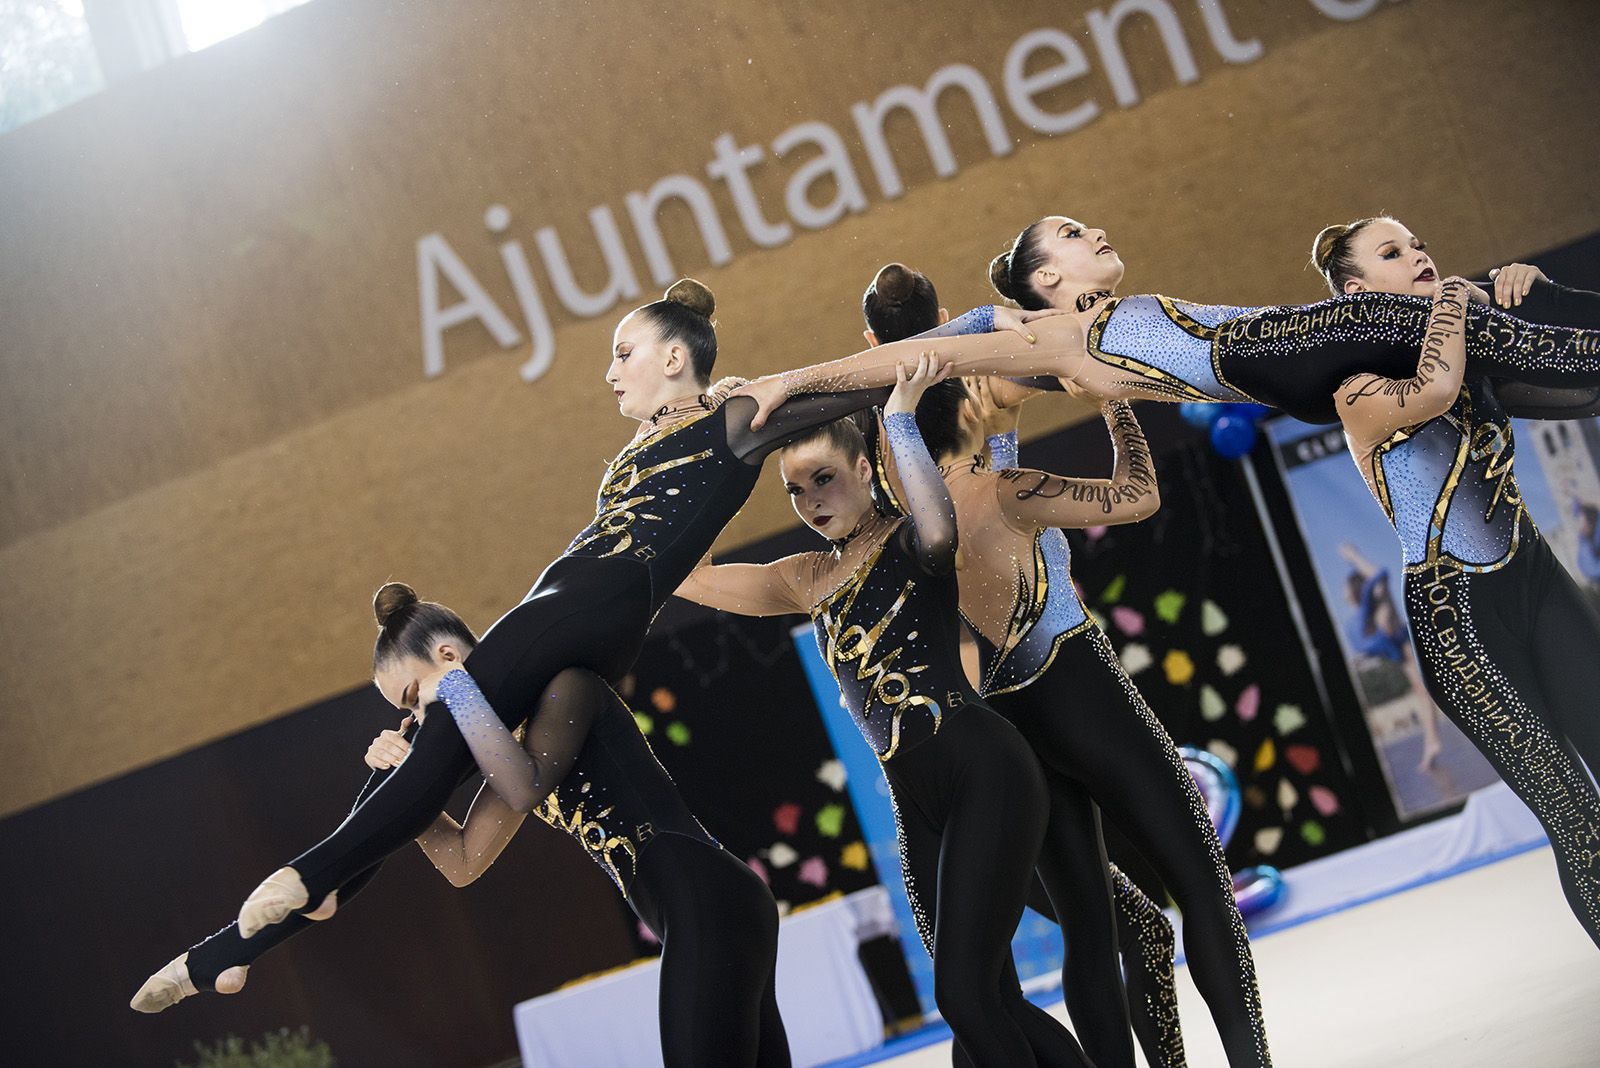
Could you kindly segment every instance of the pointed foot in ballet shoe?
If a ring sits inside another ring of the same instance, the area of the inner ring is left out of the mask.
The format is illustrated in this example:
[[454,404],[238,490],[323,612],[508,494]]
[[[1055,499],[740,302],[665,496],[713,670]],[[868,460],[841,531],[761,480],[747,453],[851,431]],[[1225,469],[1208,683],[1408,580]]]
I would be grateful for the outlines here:
[[235,994],[243,990],[247,980],[248,965],[242,965],[226,969],[219,974],[214,984],[215,993],[223,994]]
[[337,907],[337,891],[329,893],[318,908],[305,914],[308,919],[318,921],[329,919],[335,914]]
[[175,1005],[181,1000],[198,992],[190,977],[187,965],[187,951],[148,978],[130,1001],[130,1007],[136,1011],[153,1014]]
[[310,897],[299,875],[293,868],[285,867],[273,873],[254,890],[240,910],[238,924],[241,937],[249,938],[266,926],[283,921],[292,913],[304,907]]

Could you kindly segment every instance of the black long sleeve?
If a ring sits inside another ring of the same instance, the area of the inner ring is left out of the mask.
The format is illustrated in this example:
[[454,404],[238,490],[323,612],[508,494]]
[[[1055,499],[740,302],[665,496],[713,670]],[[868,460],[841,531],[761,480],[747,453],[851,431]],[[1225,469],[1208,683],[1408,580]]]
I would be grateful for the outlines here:
[[793,396],[774,412],[760,430],[752,430],[749,425],[758,407],[752,398],[735,396],[724,403],[728,410],[726,421],[729,448],[743,461],[758,466],[766,457],[789,441],[825,424],[864,409],[884,404],[892,391],[892,387],[810,393]]
[[[1557,388],[1536,386],[1517,381],[1499,380],[1495,382],[1495,392],[1508,414],[1520,418],[1542,420],[1564,420],[1600,416],[1600,387]],[[1600,293],[1564,286],[1552,282],[1535,281],[1520,305],[1504,310],[1518,318],[1537,324],[1600,330]],[[1492,291],[1493,282],[1483,284]]]

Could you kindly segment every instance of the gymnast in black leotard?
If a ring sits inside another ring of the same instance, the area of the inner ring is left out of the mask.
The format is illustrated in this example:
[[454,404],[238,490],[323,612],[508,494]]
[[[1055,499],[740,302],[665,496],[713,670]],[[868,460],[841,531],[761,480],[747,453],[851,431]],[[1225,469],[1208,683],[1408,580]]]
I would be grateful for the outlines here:
[[[1307,422],[1338,422],[1331,398],[1339,383],[1360,371],[1398,377],[1413,374],[1430,305],[1424,298],[1384,293],[1354,293],[1303,306],[1247,307],[1197,304],[1156,295],[1113,297],[1124,267],[1104,232],[1060,215],[1033,222],[990,267],[996,290],[1026,309],[1054,309],[1063,313],[1031,324],[1037,340],[1031,344],[1007,334],[945,339],[928,347],[957,374],[1044,375],[1075,382],[1090,395],[1106,400],[1253,401],[1278,407]],[[1517,381],[1544,388],[1600,388],[1600,331],[1530,323],[1495,307],[1474,303],[1468,313],[1469,374]],[[891,380],[894,366],[923,343],[909,340],[751,383],[740,392],[759,400],[757,426],[789,396],[820,390],[881,386]]]
[[1600,720],[1593,703],[1600,686],[1600,616],[1558,561],[1528,515],[1515,481],[1513,428],[1491,382],[1464,377],[1468,304],[1488,297],[1462,278],[1432,282],[1433,266],[1408,230],[1390,218],[1323,230],[1316,243],[1315,258],[1336,291],[1352,280],[1367,286],[1435,286],[1434,309],[1416,373],[1402,378],[1360,374],[1342,383],[1335,397],[1353,460],[1399,535],[1405,568],[1404,593],[1413,639],[1427,687],[1438,705],[1480,750],[1540,821],[1549,837],[1567,902],[1590,938],[1600,946],[1600,799],[1589,773],[1600,766]]
[[[1137,421],[1126,402],[1108,402],[1102,412],[1116,447],[1111,479],[1066,478],[1017,467],[1015,434],[988,438],[993,463],[983,462],[985,413],[975,391],[987,391],[988,403],[1019,403],[1024,391],[1000,378],[944,382],[930,389],[918,406],[917,425],[940,466],[956,509],[962,539],[961,612],[980,649],[981,691],[994,709],[1016,725],[1043,765],[1051,797],[1051,822],[1038,867],[1068,946],[1062,985],[1081,1042],[1101,1068],[1135,1063],[1116,975],[1110,901],[1117,902],[1136,1033],[1152,1066],[1185,1063],[1171,970],[1172,931],[1158,909],[1118,871],[1108,883],[1099,815],[1102,809],[1156,866],[1184,917],[1184,936],[1190,970],[1214,1017],[1232,1065],[1270,1063],[1252,954],[1217,834],[1183,759],[1080,601],[1071,577],[1069,546],[1059,527],[1132,522],[1147,517],[1160,507],[1154,465]],[[933,323],[938,300],[928,279],[900,265],[889,265],[869,290],[863,307],[875,340],[892,341]],[[920,335],[924,338],[964,329],[963,320],[983,320],[981,311]]]
[[936,1003],[956,1036],[959,1053],[977,1065],[1088,1064],[1065,1028],[1021,997],[1010,960],[1010,939],[1021,913],[1047,819],[1048,799],[1037,760],[1016,730],[985,705],[959,669],[955,515],[942,480],[915,429],[915,400],[932,375],[924,359],[890,399],[883,422],[902,476],[907,517],[888,517],[874,508],[866,445],[855,423],[846,420],[790,445],[782,455],[782,474],[800,517],[835,544],[832,551],[799,554],[770,564],[706,565],[689,576],[678,595],[717,608],[749,615],[811,614],[818,643],[859,729],[881,760],[900,836],[902,867],[920,933],[934,963]]
[[[615,458],[602,484],[595,518],[543,574],[523,602],[488,630],[463,665],[489,702],[513,728],[533,713],[559,673],[577,667],[590,676],[561,699],[566,716],[588,716],[596,743],[611,754],[617,719],[610,687],[631,667],[653,616],[749,495],[764,457],[789,437],[885,397],[888,390],[818,398],[757,434],[748,427],[755,409],[748,399],[716,405],[704,396],[716,351],[709,290],[688,281],[670,289],[668,298],[634,312],[619,324],[609,379],[623,413],[641,419],[639,435]],[[448,797],[474,766],[468,742],[442,704],[419,727],[406,760],[378,781],[332,835],[269,877],[244,904],[236,931],[224,932],[220,942],[249,941],[274,924],[329,913],[360,875],[433,824]],[[653,907],[636,896],[634,875],[650,852],[678,864],[684,851],[677,843],[705,837],[676,800],[647,783],[629,784],[624,777],[609,788],[645,792],[638,805],[663,815],[640,823],[605,825],[603,838],[571,828],[605,864],[647,920]],[[772,1047],[758,1032],[760,982],[727,994],[745,1000],[719,1033],[706,1026],[662,1035],[671,1062],[703,1064],[711,1040],[733,1064]],[[521,806],[543,805],[554,790],[566,823],[578,799],[561,794],[562,777],[549,771],[514,799]],[[695,1014],[680,1022],[686,1030],[706,1020]],[[658,852],[653,843],[665,840],[674,844]],[[191,978],[197,988],[212,976]]]

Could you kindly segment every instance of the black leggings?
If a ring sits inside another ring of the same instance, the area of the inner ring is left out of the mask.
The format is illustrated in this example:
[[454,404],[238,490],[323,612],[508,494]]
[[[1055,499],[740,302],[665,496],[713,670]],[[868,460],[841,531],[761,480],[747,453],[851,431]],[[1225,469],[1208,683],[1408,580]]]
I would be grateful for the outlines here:
[[[606,561],[562,558],[549,567],[527,598],[486,632],[464,665],[507,727],[515,728],[534,711],[546,685],[564,668],[581,667],[614,685],[636,660],[649,623],[648,576],[643,565],[627,560]],[[314,910],[328,892],[346,883],[416,837],[433,822],[456,787],[477,765],[451,715],[429,715],[416,733],[408,757],[362,801],[330,836],[288,864],[300,875],[310,895],[305,910]]]
[[935,1002],[955,1036],[959,1054],[980,1068],[1038,1065],[1088,1068],[1089,1062],[1070,1033],[1056,1020],[1021,996],[1009,945],[1022,913],[1045,826],[1048,800],[1037,760],[1017,731],[989,708],[971,703],[950,712],[937,735],[883,763],[899,831],[903,874],[921,937],[934,963]]
[[[1063,641],[1047,673],[1028,686],[987,700],[1016,725],[1042,763],[1054,806],[1084,806],[1090,797],[1155,867],[1183,916],[1183,939],[1190,972],[1214,1019],[1231,1066],[1270,1065],[1253,959],[1222,849],[1201,796],[1173,742],[1122,669],[1105,634],[1093,626]],[[1052,823],[1052,840],[1041,853],[1040,874],[1060,919],[1067,950],[1063,991],[1075,1022],[1114,1011],[1117,937],[1109,928],[1108,887],[1097,820],[1076,813]],[[1141,1044],[1161,1051],[1160,1063],[1182,1063],[1176,1021],[1170,1019],[1171,991],[1136,987]],[[1103,859],[1098,869],[1060,863],[1082,855]],[[1123,940],[1138,943],[1159,937],[1156,931],[1139,931]],[[1131,1064],[1131,1048],[1126,1048],[1107,1064]],[[1085,837],[1084,827],[1093,827],[1093,841]],[[1080,1025],[1081,1032],[1108,1032]],[[1141,973],[1130,965],[1130,980]]]
[[1553,847],[1560,881],[1571,909],[1591,939],[1600,945],[1600,798],[1585,768],[1600,769],[1600,617],[1540,536],[1525,527],[1524,541],[1506,567],[1487,573],[1466,573],[1449,560],[1406,571],[1405,586],[1407,609],[1425,682],[1432,697],[1539,819]]
[[[1062,981],[1063,997],[1080,1042],[1097,1068],[1133,1068],[1136,1062],[1129,1034],[1130,1024],[1151,1068],[1183,1068],[1186,1062],[1175,987],[1173,926],[1157,905],[1106,857],[1099,809],[1081,783],[1047,768],[1045,774],[1051,814],[1027,906],[1061,925],[1065,952]],[[1121,949],[1122,971],[1118,971],[1117,949]]]
[[[199,991],[213,991],[220,972],[232,967],[252,965],[259,956],[317,922],[295,913],[281,923],[269,925],[249,939],[240,938],[236,921],[189,949],[186,963],[191,980]],[[337,903],[343,906],[363,888],[377,872],[380,863],[369,867],[338,888]],[[390,773],[392,769],[374,770],[354,800],[352,810],[360,805]]]
[[756,874],[725,850],[682,835],[669,833],[656,836],[643,848],[628,901],[661,941],[662,951],[658,1001],[662,1050],[666,1068],[713,1066],[787,1066],[792,1062],[774,990],[779,918],[769,890]]

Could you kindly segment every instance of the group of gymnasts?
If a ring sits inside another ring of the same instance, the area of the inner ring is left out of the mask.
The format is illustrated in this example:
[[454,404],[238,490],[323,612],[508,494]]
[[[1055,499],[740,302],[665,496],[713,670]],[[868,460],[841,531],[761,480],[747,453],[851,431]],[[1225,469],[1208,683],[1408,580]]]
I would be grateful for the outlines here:
[[[1105,859],[1102,811],[1155,866],[1181,914],[1186,958],[1233,1066],[1271,1063],[1252,955],[1218,837],[1183,760],[1073,589],[1065,528],[1140,521],[1160,505],[1156,466],[1129,401],[1257,401],[1315,422],[1342,422],[1356,464],[1402,540],[1405,604],[1427,691],[1538,816],[1550,839],[1567,901],[1591,938],[1600,941],[1600,798],[1583,766],[1600,767],[1600,619],[1535,530],[1514,483],[1510,414],[1557,418],[1600,411],[1600,296],[1556,286],[1526,264],[1502,268],[1486,286],[1439,276],[1422,242],[1384,216],[1323,230],[1313,256],[1335,296],[1308,306],[1230,307],[1116,293],[1125,266],[1102,230],[1056,215],[1031,223],[990,266],[991,283],[1007,302],[948,319],[928,278],[898,263],[882,268],[863,297],[869,348],[850,357],[753,381],[714,380],[713,295],[687,278],[618,323],[606,383],[639,431],[608,467],[593,518],[520,603],[479,637],[451,610],[393,582],[377,591],[374,682],[406,718],[367,751],[373,774],[334,833],[262,881],[230,926],[178,957],[144,983],[132,1007],[154,1013],[199,990],[236,993],[259,954],[349,901],[388,855],[414,838],[450,882],[464,886],[492,864],[530,811],[574,837],[661,941],[660,1038],[667,1065],[788,1065],[790,1056],[774,990],[778,916],[767,886],[692,815],[616,693],[665,599],[675,595],[741,615],[807,614],[859,730],[880,758],[897,819],[904,876],[959,1064],[1132,1067],[1136,1040],[1154,1067],[1184,1063],[1173,981],[1174,932],[1160,909]],[[1017,466],[1016,409],[1031,394],[1054,391],[1098,404],[1116,448],[1110,479],[1073,478]],[[774,453],[797,515],[828,544],[769,564],[712,564],[709,546],[754,490],[763,462]],[[1064,993],[1072,1030],[1022,997],[1008,944],[1026,903],[1052,913],[1065,934]],[[453,790],[475,772],[485,781],[462,824],[441,811]],[[964,631],[978,655],[963,667]]]

